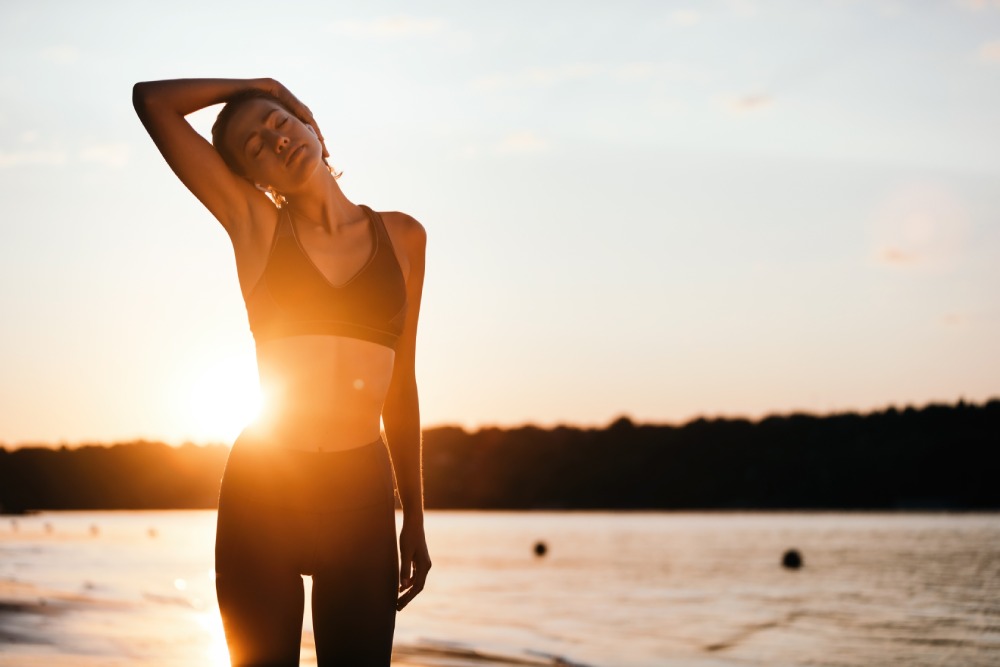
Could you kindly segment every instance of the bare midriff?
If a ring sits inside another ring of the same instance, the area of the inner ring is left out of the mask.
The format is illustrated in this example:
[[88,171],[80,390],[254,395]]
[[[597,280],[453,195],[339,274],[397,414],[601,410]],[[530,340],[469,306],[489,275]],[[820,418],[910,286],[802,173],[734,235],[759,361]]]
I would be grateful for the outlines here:
[[362,446],[379,439],[381,430],[380,417],[392,374],[395,352],[390,348],[367,341],[347,337],[323,335],[304,335],[267,341],[256,346],[263,402],[260,417],[245,430],[241,438],[258,436],[272,446],[315,452],[333,452]]

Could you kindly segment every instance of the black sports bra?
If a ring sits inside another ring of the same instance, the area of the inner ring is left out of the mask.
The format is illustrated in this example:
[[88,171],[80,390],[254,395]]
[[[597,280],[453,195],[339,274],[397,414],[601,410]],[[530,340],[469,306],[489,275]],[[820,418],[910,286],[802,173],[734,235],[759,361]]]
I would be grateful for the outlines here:
[[402,330],[406,309],[405,281],[383,221],[378,213],[362,205],[369,220],[373,241],[372,253],[368,261],[354,277],[339,286],[331,284],[307,255],[296,235],[289,213],[280,214],[271,248],[263,274],[246,299],[246,304],[250,328],[257,344],[279,338],[313,334],[343,336],[365,340],[395,349]]

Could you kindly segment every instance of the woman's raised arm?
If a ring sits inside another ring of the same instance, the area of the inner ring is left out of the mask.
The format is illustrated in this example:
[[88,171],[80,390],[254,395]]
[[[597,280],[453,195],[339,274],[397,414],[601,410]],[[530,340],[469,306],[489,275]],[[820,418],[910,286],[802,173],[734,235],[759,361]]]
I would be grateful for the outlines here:
[[267,204],[267,198],[251,184],[231,171],[211,144],[191,127],[184,116],[202,108],[225,102],[239,92],[250,89],[259,89],[270,93],[319,133],[310,111],[276,80],[266,79],[183,79],[141,82],[133,86],[133,104],[141,121],[167,163],[182,182],[230,232],[240,220],[245,220],[254,204]]

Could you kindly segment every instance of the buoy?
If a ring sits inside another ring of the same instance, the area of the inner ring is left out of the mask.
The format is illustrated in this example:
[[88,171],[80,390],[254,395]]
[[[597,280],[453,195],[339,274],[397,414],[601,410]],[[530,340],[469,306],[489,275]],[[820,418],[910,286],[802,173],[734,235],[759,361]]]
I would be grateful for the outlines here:
[[546,555],[547,551],[547,545],[542,541],[537,541],[534,546],[534,552],[536,556],[541,557]]
[[98,536],[100,531],[98,525],[94,524],[92,524],[89,529],[91,536]]
[[801,555],[797,549],[789,549],[784,554],[782,560],[782,565],[788,569],[799,569],[803,564]]
[[151,538],[156,538],[158,534],[158,532],[156,528],[154,528],[150,527],[147,532],[148,532],[148,536]]

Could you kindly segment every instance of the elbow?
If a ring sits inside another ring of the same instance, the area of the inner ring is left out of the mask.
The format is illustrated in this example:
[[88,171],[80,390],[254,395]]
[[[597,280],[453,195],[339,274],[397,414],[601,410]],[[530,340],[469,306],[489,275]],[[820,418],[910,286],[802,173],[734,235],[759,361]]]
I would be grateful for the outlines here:
[[145,105],[146,90],[145,86],[145,82],[138,82],[133,85],[132,94],[132,104],[135,111],[141,115],[142,110]]
[[150,96],[150,82],[138,82],[133,85],[132,94],[132,101],[133,107],[138,114],[142,116],[148,107]]

